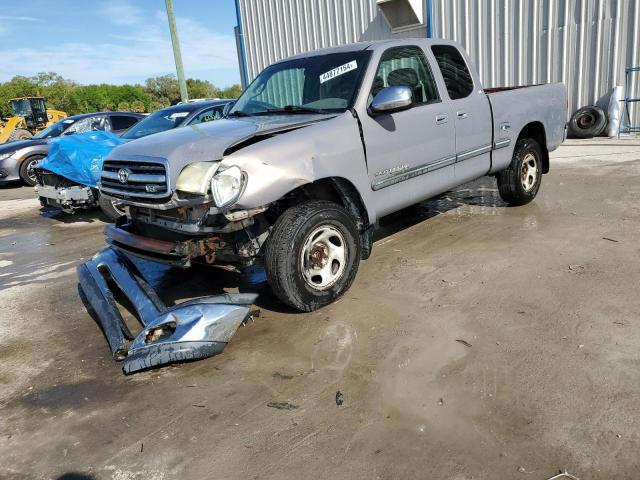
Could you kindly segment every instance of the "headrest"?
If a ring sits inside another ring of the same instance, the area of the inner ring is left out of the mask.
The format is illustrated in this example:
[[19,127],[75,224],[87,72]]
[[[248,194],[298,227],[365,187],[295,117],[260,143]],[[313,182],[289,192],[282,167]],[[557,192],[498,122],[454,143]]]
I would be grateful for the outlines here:
[[388,74],[387,78],[387,82],[389,86],[405,86],[414,87],[418,85],[418,76],[415,70],[411,68],[401,68],[392,71]]

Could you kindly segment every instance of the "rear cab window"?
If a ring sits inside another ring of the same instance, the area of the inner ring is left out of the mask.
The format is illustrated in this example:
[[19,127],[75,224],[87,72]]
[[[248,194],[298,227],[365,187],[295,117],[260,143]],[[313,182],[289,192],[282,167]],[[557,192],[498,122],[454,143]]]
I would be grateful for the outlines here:
[[450,100],[455,100],[468,97],[474,91],[474,85],[473,78],[462,55],[456,47],[449,45],[433,45],[431,49],[444,80]]
[[417,105],[432,103],[440,101],[440,96],[430,67],[421,48],[417,46],[405,46],[391,48],[385,51],[381,57],[372,88],[371,93],[371,99],[383,88],[391,86],[407,86],[412,89],[414,101]]

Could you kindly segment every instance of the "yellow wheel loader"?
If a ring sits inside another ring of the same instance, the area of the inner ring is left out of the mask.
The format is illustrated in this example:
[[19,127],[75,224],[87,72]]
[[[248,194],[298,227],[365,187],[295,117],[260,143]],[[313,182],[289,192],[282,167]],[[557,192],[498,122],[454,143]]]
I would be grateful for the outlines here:
[[2,143],[31,138],[34,134],[52,124],[66,117],[67,113],[57,110],[47,109],[44,97],[23,97],[10,100],[14,116],[0,121],[0,144]]

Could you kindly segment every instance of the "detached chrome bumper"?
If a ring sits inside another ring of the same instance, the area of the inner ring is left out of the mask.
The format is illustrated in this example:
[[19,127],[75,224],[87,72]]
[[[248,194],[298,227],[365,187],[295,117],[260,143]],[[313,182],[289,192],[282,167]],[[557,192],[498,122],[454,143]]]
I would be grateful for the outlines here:
[[[103,330],[115,360],[123,361],[123,372],[129,373],[169,363],[205,358],[221,352],[239,327],[252,315],[250,307],[257,298],[256,294],[229,294],[197,298],[172,307],[166,307],[154,291],[143,278],[137,268],[125,254],[109,247],[78,267],[80,287],[85,298]],[[110,285],[116,285],[132,304],[142,325],[142,330],[134,336],[130,331],[118,310]]]

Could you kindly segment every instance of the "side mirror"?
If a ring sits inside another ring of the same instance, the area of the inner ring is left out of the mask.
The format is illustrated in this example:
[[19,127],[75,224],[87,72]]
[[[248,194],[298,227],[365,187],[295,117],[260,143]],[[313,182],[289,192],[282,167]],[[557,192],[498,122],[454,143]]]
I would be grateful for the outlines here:
[[228,114],[233,107],[235,105],[236,101],[233,101],[228,103],[224,106],[222,115],[224,119],[225,118],[229,115]]
[[411,89],[407,86],[390,86],[384,88],[378,92],[371,102],[370,109],[373,113],[384,114],[409,108],[413,103],[413,94]]
[[77,132],[75,131],[67,131],[62,134],[64,135],[73,135]]

